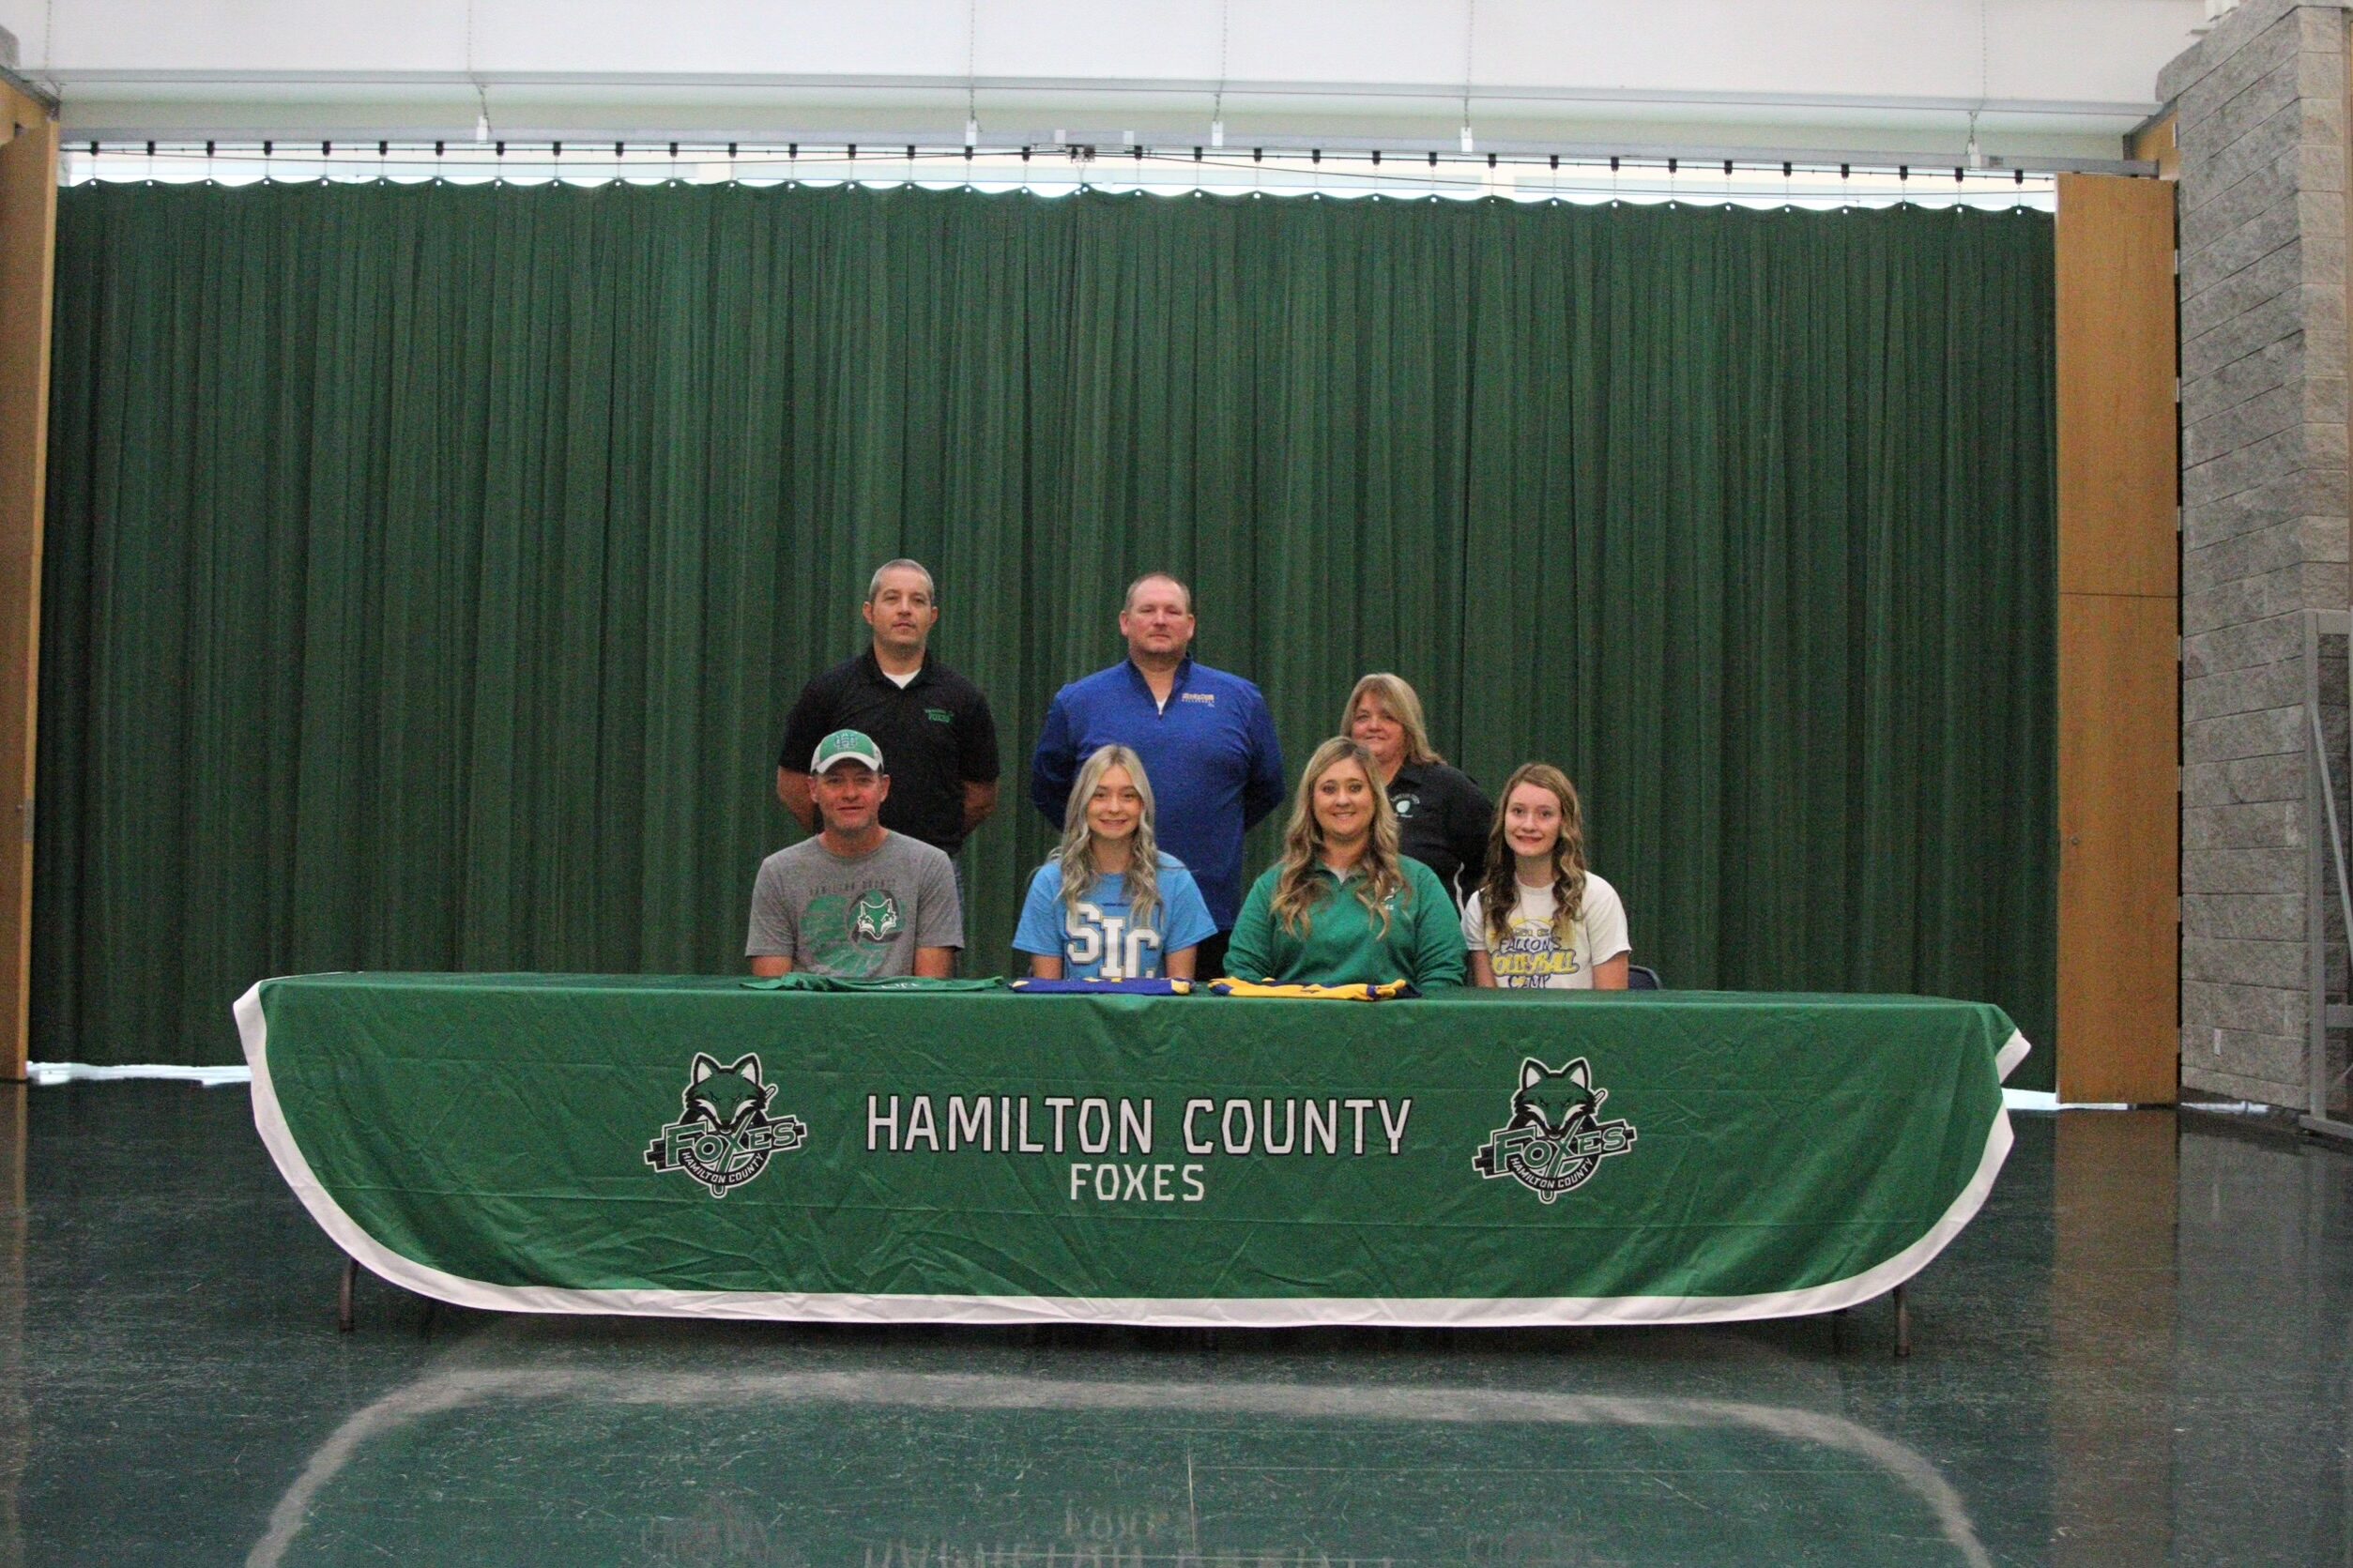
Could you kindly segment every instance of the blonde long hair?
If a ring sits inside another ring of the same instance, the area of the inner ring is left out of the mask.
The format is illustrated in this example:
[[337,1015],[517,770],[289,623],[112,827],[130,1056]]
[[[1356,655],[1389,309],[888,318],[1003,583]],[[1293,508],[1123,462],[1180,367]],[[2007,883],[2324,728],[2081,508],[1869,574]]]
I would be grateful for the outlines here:
[[1324,741],[1310,757],[1301,777],[1284,839],[1284,851],[1271,909],[1289,934],[1304,936],[1311,931],[1312,910],[1326,895],[1319,875],[1324,835],[1313,810],[1315,785],[1325,773],[1343,761],[1353,761],[1364,771],[1375,813],[1355,887],[1355,896],[1379,921],[1385,938],[1392,923],[1387,903],[1394,896],[1411,897],[1413,890],[1402,872],[1398,823],[1367,750],[1344,735]]
[[1533,784],[1550,791],[1559,802],[1561,821],[1551,857],[1554,906],[1551,924],[1556,940],[1568,941],[1581,910],[1586,877],[1581,801],[1576,789],[1564,771],[1549,764],[1538,762],[1520,765],[1509,777],[1500,794],[1489,839],[1488,864],[1479,891],[1490,946],[1499,946],[1509,939],[1512,915],[1518,904],[1517,858],[1506,840],[1506,819],[1511,795],[1523,784]]
[[1430,742],[1422,707],[1413,687],[1399,676],[1385,672],[1374,672],[1362,677],[1352,689],[1343,711],[1340,734],[1352,737],[1356,710],[1368,695],[1404,732],[1404,764],[1445,763],[1445,758],[1435,751]]
[[1062,877],[1062,899],[1071,914],[1102,877],[1094,860],[1094,834],[1087,816],[1087,805],[1105,774],[1114,766],[1126,769],[1141,800],[1141,813],[1130,843],[1129,862],[1123,884],[1135,926],[1151,926],[1161,900],[1157,891],[1156,808],[1152,787],[1138,754],[1128,746],[1113,743],[1099,748],[1088,757],[1077,775],[1066,805],[1063,833],[1056,853]]

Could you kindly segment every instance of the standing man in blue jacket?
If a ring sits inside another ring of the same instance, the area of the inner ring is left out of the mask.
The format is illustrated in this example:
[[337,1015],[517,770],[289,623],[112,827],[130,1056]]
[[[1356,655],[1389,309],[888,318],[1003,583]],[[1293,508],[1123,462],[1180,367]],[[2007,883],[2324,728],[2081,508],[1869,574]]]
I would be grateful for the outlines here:
[[1188,587],[1171,575],[1153,571],[1130,584],[1118,623],[1129,647],[1126,661],[1063,687],[1053,701],[1032,759],[1031,799],[1059,830],[1063,823],[1070,788],[1082,761],[1104,744],[1122,742],[1139,754],[1156,799],[1158,845],[1191,870],[1218,931],[1199,945],[1196,972],[1204,978],[1218,977],[1242,898],[1243,834],[1283,799],[1286,792],[1280,749],[1264,698],[1252,681],[1195,662],[1187,653],[1197,627]]

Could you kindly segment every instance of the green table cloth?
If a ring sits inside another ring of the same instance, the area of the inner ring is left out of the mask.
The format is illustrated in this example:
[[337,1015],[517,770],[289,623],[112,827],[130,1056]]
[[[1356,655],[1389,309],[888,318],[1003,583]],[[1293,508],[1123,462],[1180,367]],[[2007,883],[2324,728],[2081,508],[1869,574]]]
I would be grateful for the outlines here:
[[301,1202],[345,1252],[394,1284],[458,1304],[515,1310],[878,1321],[1085,1321],[1174,1325],[1512,1325],[1720,1320],[1828,1311],[1882,1294],[1926,1266],[1981,1206],[2011,1142],[1999,1084],[2028,1047],[1997,1008],[1935,998],[1671,992],[1526,997],[1503,992],[1381,1003],[1235,998],[761,992],[730,979],[344,974],[263,981],[237,1003],[261,1135]]

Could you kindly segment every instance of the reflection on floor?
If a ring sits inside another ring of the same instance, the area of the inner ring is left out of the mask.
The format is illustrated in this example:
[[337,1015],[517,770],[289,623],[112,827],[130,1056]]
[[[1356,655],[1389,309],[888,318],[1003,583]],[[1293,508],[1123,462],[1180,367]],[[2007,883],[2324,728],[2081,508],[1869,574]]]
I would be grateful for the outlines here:
[[848,1331],[633,1321],[508,1318],[438,1308],[363,1282],[358,1333],[333,1332],[334,1254],[260,1152],[242,1090],[99,1083],[0,1096],[0,1561],[774,1563],[882,1568],[1373,1568],[1373,1564],[2353,1562],[2353,1155],[2241,1133],[2219,1118],[2150,1113],[2020,1117],[2016,1151],[1981,1219],[1915,1286],[1916,1358],[1891,1360],[1887,1303],[1857,1310],[1841,1352],[1822,1321],[1689,1330],[1340,1334]]

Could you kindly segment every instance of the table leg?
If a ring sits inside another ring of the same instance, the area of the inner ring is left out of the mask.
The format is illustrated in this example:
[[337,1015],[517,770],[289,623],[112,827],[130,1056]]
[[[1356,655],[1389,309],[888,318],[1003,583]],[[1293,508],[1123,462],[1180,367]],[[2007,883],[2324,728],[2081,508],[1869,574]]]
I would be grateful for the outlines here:
[[1895,1317],[1895,1344],[1894,1354],[1897,1359],[1907,1359],[1911,1353],[1911,1339],[1907,1286],[1898,1284],[1893,1292]]
[[337,1325],[340,1332],[351,1332],[355,1325],[355,1295],[359,1266],[356,1259],[347,1256],[342,1274],[339,1290]]

